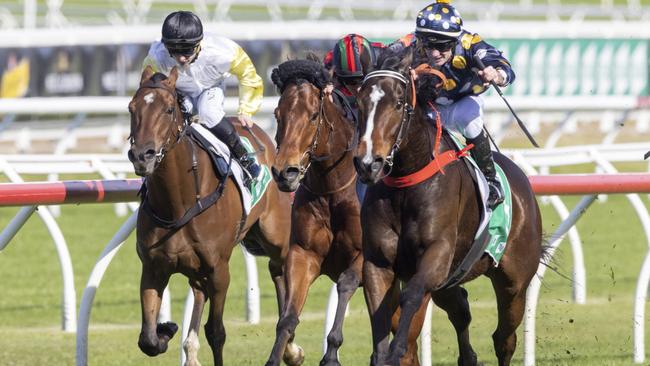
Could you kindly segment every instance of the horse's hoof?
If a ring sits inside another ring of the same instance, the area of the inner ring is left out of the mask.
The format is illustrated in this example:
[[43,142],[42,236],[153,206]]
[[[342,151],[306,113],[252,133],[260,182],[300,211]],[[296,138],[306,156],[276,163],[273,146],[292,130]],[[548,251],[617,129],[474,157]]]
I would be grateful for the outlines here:
[[167,322],[165,323],[161,323],[157,324],[157,328],[156,331],[158,336],[161,337],[167,337],[168,340],[172,338],[178,330],[178,325],[172,322]]
[[341,365],[338,360],[326,360],[328,361],[322,360],[319,365],[320,366],[341,366]]
[[305,356],[304,351],[300,346],[295,343],[288,343],[283,356],[283,360],[287,365],[292,366],[297,366],[301,365],[304,361]]

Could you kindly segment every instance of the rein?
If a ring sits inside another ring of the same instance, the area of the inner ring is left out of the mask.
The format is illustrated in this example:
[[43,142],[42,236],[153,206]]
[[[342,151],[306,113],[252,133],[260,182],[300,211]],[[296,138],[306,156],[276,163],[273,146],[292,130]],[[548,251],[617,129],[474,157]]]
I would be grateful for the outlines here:
[[404,92],[404,99],[398,104],[401,104],[402,114],[400,122],[400,125],[396,139],[386,159],[386,163],[389,167],[389,171],[384,176],[388,176],[392,170],[394,159],[394,154],[398,151],[403,139],[403,133],[407,130],[414,112],[417,100],[416,99],[416,94],[415,83],[413,77],[409,71],[409,77],[408,79],[402,74],[398,72],[390,70],[377,70],[367,74],[363,81],[362,86],[370,79],[378,77],[388,77],[400,81],[407,90],[410,85],[411,93],[411,104],[408,103],[408,94]]
[[[333,155],[316,156],[316,150],[319,146],[318,142],[321,134],[321,128],[323,125],[323,119],[326,123],[329,131],[327,141],[328,145],[330,143],[334,131],[334,127],[332,123],[328,118],[324,110],[324,101],[325,95],[321,90],[317,129],[315,133],[309,148],[304,152],[299,162],[299,175],[298,179],[302,180],[312,162],[320,162],[329,159]],[[339,192],[345,189],[356,180],[356,174],[354,174],[351,179],[351,180],[341,187],[330,191],[318,193],[309,188],[305,182],[301,184],[307,191],[315,195],[327,195]],[[345,153],[351,151],[354,147],[354,140],[352,144],[348,143],[348,148],[343,152]],[[307,164],[303,165],[304,158],[308,159]],[[355,135],[353,134],[353,140]]]
[[[191,207],[177,220],[170,220],[162,218],[155,213],[147,198],[146,179],[139,193],[141,200],[141,207],[159,227],[175,231],[187,224],[190,220],[204,211],[216,203],[222,195],[225,187],[225,183],[226,179],[221,180],[215,191],[201,199],[199,184],[198,167],[198,162],[196,154],[196,147],[194,142],[188,138],[187,140],[190,145],[192,163],[191,167],[195,189],[195,204]],[[169,132],[166,140],[156,155],[156,164],[160,164],[166,154],[186,136],[189,125],[184,117],[182,125],[177,122],[178,115],[177,111],[178,105],[176,105],[172,113],[172,126],[177,126],[178,133],[174,142],[171,142],[174,132],[174,128],[169,128]],[[169,93],[173,96],[175,101],[177,101],[177,94],[175,90],[171,90],[159,82],[154,82],[148,79],[136,90],[136,96],[143,89],[161,89]],[[131,134],[128,139],[133,146],[135,142]]]
[[[436,134],[434,144],[432,160],[423,168],[411,174],[400,177],[393,177],[389,176],[393,166],[394,154],[398,151],[403,138],[403,133],[407,130],[416,106],[416,97],[415,82],[410,69],[408,79],[401,73],[389,70],[379,70],[369,73],[364,79],[364,83],[371,78],[380,77],[387,77],[395,79],[404,84],[405,89],[411,88],[411,104],[407,104],[407,93],[404,93],[404,99],[402,102],[402,116],[397,137],[385,162],[390,168],[382,179],[385,185],[396,188],[404,188],[418,184],[440,172],[444,174],[443,167],[467,155],[468,151],[474,146],[470,144],[460,151],[448,150],[440,154],[438,153],[442,131],[440,116],[431,102],[427,102],[434,112],[436,112]],[[436,87],[442,85],[446,81],[446,77],[441,72],[430,67],[419,67],[414,70],[417,74],[433,74],[443,79]]]

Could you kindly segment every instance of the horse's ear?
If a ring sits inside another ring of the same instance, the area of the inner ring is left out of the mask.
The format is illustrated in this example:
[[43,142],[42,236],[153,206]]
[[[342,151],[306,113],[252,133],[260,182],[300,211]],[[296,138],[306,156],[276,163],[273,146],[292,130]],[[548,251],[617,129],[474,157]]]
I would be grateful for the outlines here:
[[274,68],[271,75],[271,79],[274,84],[282,91],[283,89],[283,84],[282,80],[280,76],[280,72],[279,67],[275,67],[277,68]]
[[178,70],[176,66],[174,66],[170,72],[169,76],[168,77],[165,81],[171,86],[169,87],[175,87],[176,82],[178,77]]
[[409,69],[413,63],[414,55],[414,49],[411,45],[411,47],[407,48],[405,53],[404,53],[399,66],[400,71],[404,73],[406,73]]
[[143,71],[140,84],[141,85],[146,81],[150,79],[154,73],[153,69],[151,65],[147,65]]

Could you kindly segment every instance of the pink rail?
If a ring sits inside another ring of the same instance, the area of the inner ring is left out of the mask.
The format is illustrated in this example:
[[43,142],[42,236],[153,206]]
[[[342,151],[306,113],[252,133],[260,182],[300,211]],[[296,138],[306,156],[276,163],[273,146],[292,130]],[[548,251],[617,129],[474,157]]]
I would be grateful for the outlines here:
[[[92,203],[105,202],[121,202],[138,201],[137,194],[141,185],[141,179],[127,179],[123,180],[97,180],[21,183],[0,183],[0,206],[15,206],[38,205]],[[625,174],[609,174],[557,175],[533,176],[529,177],[535,193],[539,195],[569,195],[604,194],[650,193],[650,174],[644,173],[629,173]]]

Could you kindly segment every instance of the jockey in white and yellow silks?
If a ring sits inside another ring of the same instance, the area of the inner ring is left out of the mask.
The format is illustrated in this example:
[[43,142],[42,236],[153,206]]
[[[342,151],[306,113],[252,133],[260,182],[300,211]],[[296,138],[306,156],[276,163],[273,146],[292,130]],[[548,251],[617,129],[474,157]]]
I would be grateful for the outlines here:
[[232,75],[236,76],[239,82],[239,96],[238,119],[245,127],[252,127],[253,123],[251,118],[260,108],[263,95],[263,82],[246,52],[232,40],[212,35],[204,35],[200,19],[190,11],[177,11],[167,16],[162,26],[162,40],[152,43],[142,68],[151,65],[155,71],[168,74],[175,65],[178,70],[178,78],[176,82],[176,88],[183,96],[181,103],[185,113],[198,113],[199,121],[228,146],[233,155],[250,174],[254,178],[259,174],[260,168],[248,154],[232,124],[226,119],[223,105],[224,99],[225,80]]

